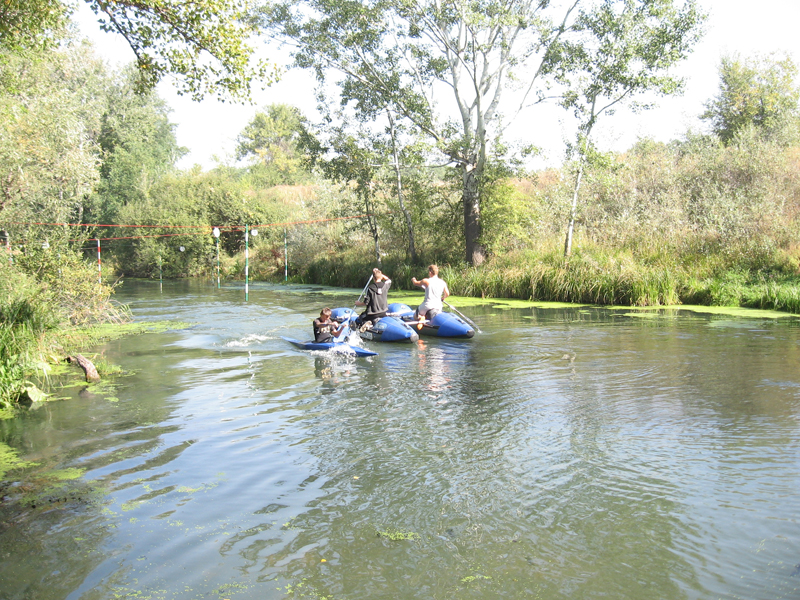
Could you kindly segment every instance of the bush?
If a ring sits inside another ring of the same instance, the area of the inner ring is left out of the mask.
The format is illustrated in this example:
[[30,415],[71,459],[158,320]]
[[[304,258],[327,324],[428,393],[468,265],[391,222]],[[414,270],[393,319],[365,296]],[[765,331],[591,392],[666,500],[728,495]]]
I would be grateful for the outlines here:
[[9,407],[33,386],[28,380],[34,378],[48,355],[62,350],[71,327],[128,319],[127,308],[113,304],[111,300],[113,286],[98,283],[98,276],[92,265],[82,261],[79,256],[65,248],[60,251],[32,251],[17,256],[13,265],[5,264],[0,268],[0,405]]

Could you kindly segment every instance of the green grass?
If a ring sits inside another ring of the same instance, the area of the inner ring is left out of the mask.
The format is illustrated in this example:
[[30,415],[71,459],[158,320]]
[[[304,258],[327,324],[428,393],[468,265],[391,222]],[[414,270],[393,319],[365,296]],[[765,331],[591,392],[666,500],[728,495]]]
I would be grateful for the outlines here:
[[[783,262],[774,264],[771,271],[762,265],[760,270],[755,271],[708,257],[682,262],[679,257],[650,251],[641,257],[632,250],[623,248],[613,250],[590,245],[575,250],[569,260],[565,260],[562,250],[555,246],[538,251],[529,250],[493,258],[477,268],[462,264],[440,266],[440,276],[447,281],[452,294],[459,297],[516,299],[534,301],[640,307],[651,306],[699,305],[756,308],[800,314],[800,276]],[[332,255],[324,258],[302,276],[303,282],[342,287],[361,288],[365,283],[372,265],[354,260],[339,261],[339,257]],[[393,300],[399,298],[404,290],[420,291],[411,284],[411,276],[422,277],[424,268],[387,261],[382,268],[393,280]]]

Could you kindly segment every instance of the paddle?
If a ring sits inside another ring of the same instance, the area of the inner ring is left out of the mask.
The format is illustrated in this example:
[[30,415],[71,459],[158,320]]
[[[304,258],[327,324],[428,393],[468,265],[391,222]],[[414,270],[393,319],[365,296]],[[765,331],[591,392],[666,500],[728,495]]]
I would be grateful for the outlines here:
[[461,317],[479,333],[483,333],[482,332],[479,327],[472,321],[460,312],[454,307],[450,304],[444,300],[441,301]]
[[348,322],[343,323],[343,328],[338,335],[334,336],[334,341],[341,343],[348,343],[348,339],[351,332],[351,329]]
[[[370,283],[371,283],[373,279],[373,275],[370,275],[368,281],[358,298],[354,307],[351,311],[352,314],[356,314],[356,311],[358,304],[364,296]],[[346,322],[349,328],[350,321],[348,317]],[[340,322],[345,322],[343,317],[339,317],[344,320]]]
[[369,285],[373,279],[374,275],[370,275],[369,279],[367,283],[363,289],[354,306],[353,312],[355,313],[358,303],[359,302],[360,302],[362,298],[365,294]]

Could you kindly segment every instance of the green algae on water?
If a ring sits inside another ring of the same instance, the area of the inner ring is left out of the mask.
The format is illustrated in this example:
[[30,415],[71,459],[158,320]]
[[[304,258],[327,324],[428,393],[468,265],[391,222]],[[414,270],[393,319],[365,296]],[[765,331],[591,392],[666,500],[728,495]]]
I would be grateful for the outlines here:
[[38,463],[20,460],[18,454],[15,450],[0,441],[0,480],[4,479],[7,472],[17,469],[38,466]]
[[151,322],[135,322],[116,324],[102,324],[76,330],[77,336],[85,336],[90,341],[87,345],[92,345],[114,340],[131,335],[138,335],[148,333],[161,333],[169,331],[186,329],[194,325],[190,323],[177,321],[155,321]]
[[418,533],[405,531],[394,528],[390,528],[383,530],[376,530],[378,536],[386,538],[392,541],[413,540],[421,539]]

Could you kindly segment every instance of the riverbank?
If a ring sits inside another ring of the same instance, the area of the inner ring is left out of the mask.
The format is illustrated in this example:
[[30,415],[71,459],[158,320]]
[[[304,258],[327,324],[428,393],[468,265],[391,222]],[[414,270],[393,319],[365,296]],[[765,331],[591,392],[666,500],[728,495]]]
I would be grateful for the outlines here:
[[[649,262],[637,260],[629,254],[601,252],[577,252],[567,261],[558,253],[518,255],[494,258],[478,268],[461,265],[440,265],[440,273],[454,295],[481,298],[500,298],[599,305],[650,306],[695,305],[762,309],[800,314],[800,275],[791,264],[781,265],[769,270],[717,269],[695,263],[688,266],[668,263],[664,260]],[[372,265],[339,257],[318,260],[302,273],[289,279],[293,282],[358,288],[364,285]],[[393,279],[393,290],[415,290],[410,278],[422,276],[424,268],[386,261],[381,267]]]

